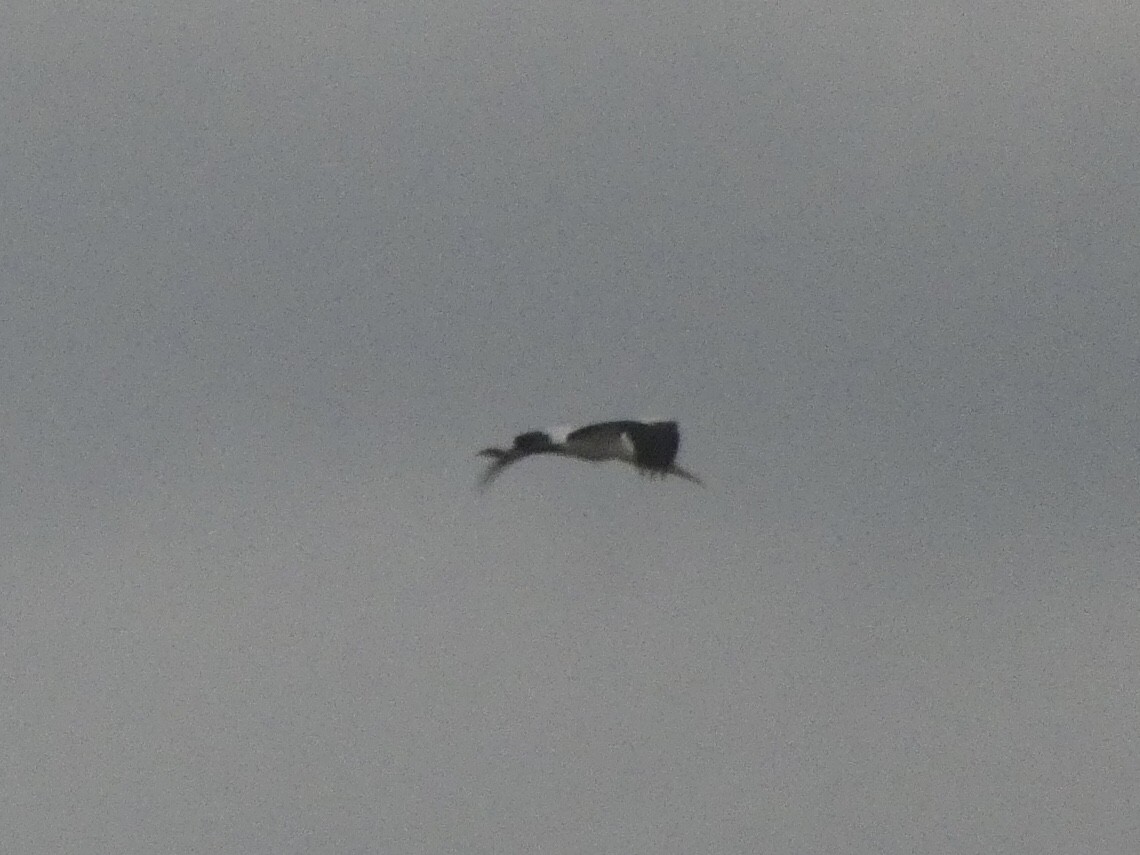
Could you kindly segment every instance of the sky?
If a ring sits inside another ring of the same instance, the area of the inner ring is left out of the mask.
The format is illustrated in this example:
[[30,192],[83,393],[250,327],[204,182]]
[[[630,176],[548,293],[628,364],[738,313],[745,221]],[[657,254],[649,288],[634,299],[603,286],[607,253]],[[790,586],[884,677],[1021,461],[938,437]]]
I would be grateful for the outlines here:
[[[1140,10],[1112,0],[1021,2],[630,2],[170,2],[13,0],[0,33],[0,196],[0,730],[0,850],[17,853],[536,853],[1133,853],[1140,850],[1140,194]],[[478,449],[544,426],[651,415],[680,420],[682,462],[707,484],[643,479],[619,464],[528,459],[480,494]]]

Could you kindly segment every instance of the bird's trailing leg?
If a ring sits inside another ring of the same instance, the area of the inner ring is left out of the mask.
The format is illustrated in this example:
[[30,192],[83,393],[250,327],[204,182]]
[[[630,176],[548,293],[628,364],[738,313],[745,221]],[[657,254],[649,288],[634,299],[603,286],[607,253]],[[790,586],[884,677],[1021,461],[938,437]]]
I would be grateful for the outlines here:
[[668,470],[662,473],[663,478],[665,474],[673,474],[700,486],[704,486],[703,482],[701,479],[674,463],[670,465]]

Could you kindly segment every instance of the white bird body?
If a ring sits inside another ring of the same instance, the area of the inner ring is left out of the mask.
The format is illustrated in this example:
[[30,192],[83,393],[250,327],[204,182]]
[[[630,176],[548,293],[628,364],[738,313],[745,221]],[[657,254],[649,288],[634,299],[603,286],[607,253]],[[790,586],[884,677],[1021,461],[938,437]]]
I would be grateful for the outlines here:
[[483,449],[479,454],[493,459],[481,482],[484,487],[495,479],[506,467],[525,457],[541,454],[552,454],[595,462],[614,460],[630,463],[644,473],[663,476],[673,474],[699,484],[703,483],[699,479],[674,463],[681,440],[677,422],[669,420],[638,421],[622,420],[592,424],[577,428],[556,428],[543,431],[532,431],[516,436],[512,446],[506,449],[492,448]]
[[627,432],[613,433],[608,432],[582,436],[567,436],[561,444],[565,454],[585,460],[595,461],[616,460],[635,464],[636,456],[636,448]]

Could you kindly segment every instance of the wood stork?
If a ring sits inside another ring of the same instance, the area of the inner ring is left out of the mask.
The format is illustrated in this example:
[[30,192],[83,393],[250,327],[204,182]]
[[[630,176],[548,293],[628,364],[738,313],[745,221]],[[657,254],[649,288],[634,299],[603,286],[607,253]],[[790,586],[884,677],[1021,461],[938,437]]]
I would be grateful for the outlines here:
[[527,432],[516,436],[510,449],[486,448],[478,454],[493,459],[479,483],[485,488],[508,466],[525,457],[541,454],[551,454],[591,461],[617,460],[630,463],[643,473],[655,476],[676,475],[700,485],[702,480],[674,463],[681,439],[677,422],[672,420],[646,421],[621,420],[592,424],[577,428],[566,428]]

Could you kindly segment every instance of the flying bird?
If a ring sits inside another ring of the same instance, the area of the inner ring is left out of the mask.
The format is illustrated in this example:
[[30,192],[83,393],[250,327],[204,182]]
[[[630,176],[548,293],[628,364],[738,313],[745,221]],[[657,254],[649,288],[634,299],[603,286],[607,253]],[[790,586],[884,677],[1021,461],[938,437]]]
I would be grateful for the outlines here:
[[593,424],[577,428],[566,428],[527,432],[516,436],[510,449],[485,448],[478,455],[493,459],[479,483],[486,487],[508,466],[526,457],[542,454],[556,455],[590,461],[618,460],[633,464],[641,473],[653,476],[676,475],[700,485],[702,480],[674,463],[681,439],[677,421],[646,421],[620,420]]

